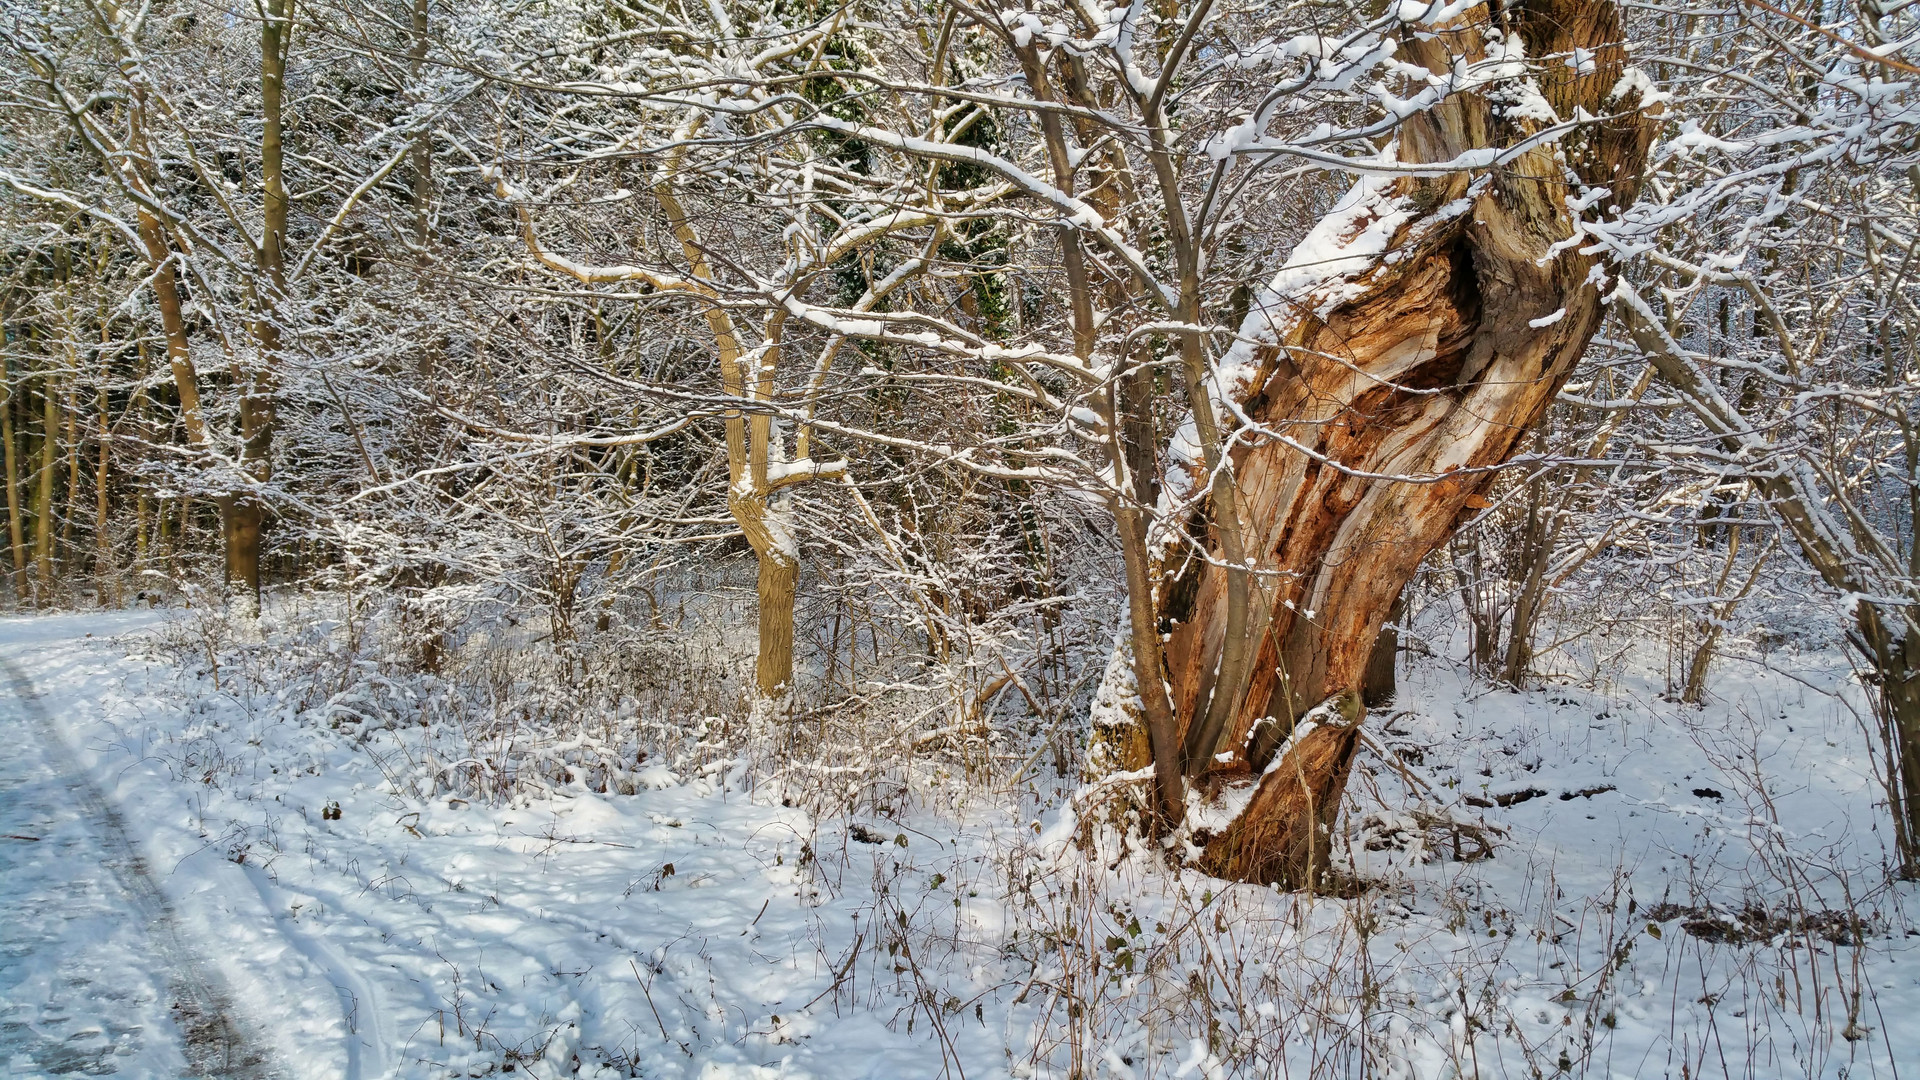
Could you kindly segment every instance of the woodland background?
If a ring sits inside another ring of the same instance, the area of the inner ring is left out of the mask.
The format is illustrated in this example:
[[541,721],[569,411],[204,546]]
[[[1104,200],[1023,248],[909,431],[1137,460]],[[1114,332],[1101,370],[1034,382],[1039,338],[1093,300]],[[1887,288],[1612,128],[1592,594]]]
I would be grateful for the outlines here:
[[[9,657],[31,666],[91,781],[118,804],[292,1075],[738,1076],[877,1075],[1892,1075],[1914,1058],[1913,877],[1920,869],[1920,7],[1911,0],[1730,0],[1726,2],[1045,0],[1001,11],[962,0],[0,0],[0,425],[6,521],[0,575]],[[70,1006],[8,1014],[8,1053],[94,1045]]]
[[[1587,317],[1535,413],[1437,514],[1432,549],[1408,547],[1342,640],[1378,640],[1368,699],[1389,700],[1393,660],[1437,648],[1412,628],[1424,611],[1465,632],[1462,664],[1491,684],[1607,686],[1634,647],[1658,654],[1676,702],[1711,698],[1726,649],[1763,657],[1783,645],[1844,644],[1866,693],[1896,864],[1912,868],[1920,825],[1920,560],[1915,318],[1920,166],[1913,60],[1920,16],[1909,2],[1602,5],[1083,3],[1001,12],[966,5],[681,2],[14,2],[0,15],[0,150],[7,590],[16,609],[180,603],[255,612],[263,596],[327,595],[382,663],[454,678],[515,655],[577,692],[637,698],[657,712],[725,717],[777,755],[851,778],[829,801],[852,808],[894,789],[897,762],[930,753],[965,769],[1088,772],[1089,727],[1129,697],[1128,596],[1162,604],[1198,566],[1239,582],[1218,481],[1279,435],[1235,396],[1290,305],[1321,318],[1400,256],[1329,222],[1444,221],[1533,152],[1571,171],[1554,258],[1580,259],[1579,307],[1529,321],[1543,337]],[[1486,145],[1421,159],[1416,143],[1464,101],[1491,111]],[[1646,129],[1611,191],[1574,176],[1622,122]],[[1440,470],[1393,469],[1297,450],[1357,483],[1424,491]],[[1521,38],[1593,17],[1601,47],[1527,56]],[[1592,111],[1547,100],[1600,79]],[[1196,732],[1211,688],[1172,705]],[[1179,759],[1203,787],[1214,743]],[[1307,426],[1395,422],[1361,410]]]

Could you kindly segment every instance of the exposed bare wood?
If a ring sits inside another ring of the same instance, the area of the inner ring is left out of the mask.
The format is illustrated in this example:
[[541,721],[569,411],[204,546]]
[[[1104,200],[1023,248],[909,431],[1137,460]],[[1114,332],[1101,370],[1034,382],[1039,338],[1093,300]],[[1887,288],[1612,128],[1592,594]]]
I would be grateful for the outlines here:
[[[1492,30],[1522,37],[1541,93],[1557,114],[1607,117],[1556,143],[1538,144],[1492,173],[1401,179],[1362,192],[1347,233],[1388,223],[1392,239],[1362,268],[1278,301],[1273,344],[1257,351],[1255,372],[1234,404],[1245,423],[1233,456],[1250,556],[1259,579],[1255,616],[1247,625],[1255,654],[1244,695],[1222,741],[1199,749],[1232,755],[1208,777],[1213,788],[1257,782],[1258,790],[1233,826],[1208,839],[1206,865],[1235,877],[1305,883],[1322,867],[1361,720],[1358,691],[1382,621],[1420,561],[1457,529],[1463,514],[1542,416],[1600,323],[1602,292],[1592,275],[1597,258],[1565,243],[1578,226],[1566,203],[1568,171],[1586,184],[1610,186],[1615,206],[1633,201],[1654,125],[1636,100],[1608,100],[1626,64],[1614,4],[1539,0],[1497,9],[1475,8],[1437,35],[1408,34],[1401,53],[1438,72],[1484,61]],[[1184,726],[1200,723],[1209,685],[1230,643],[1232,577],[1220,526],[1207,522],[1208,560],[1185,560],[1162,588],[1172,633],[1165,651],[1175,705]],[[1474,150],[1518,145],[1550,120],[1516,116],[1483,93],[1456,93],[1439,107],[1409,119],[1399,136],[1402,163],[1446,162]],[[1594,67],[1577,72],[1560,59],[1578,49],[1592,52]],[[1296,720],[1324,703],[1323,720],[1296,734]]]

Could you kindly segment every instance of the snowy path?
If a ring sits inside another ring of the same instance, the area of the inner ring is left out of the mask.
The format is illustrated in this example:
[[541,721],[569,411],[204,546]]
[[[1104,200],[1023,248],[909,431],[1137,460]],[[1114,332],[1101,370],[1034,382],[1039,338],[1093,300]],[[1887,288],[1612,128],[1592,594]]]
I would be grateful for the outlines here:
[[55,731],[31,681],[15,664],[0,657],[0,835],[0,1027],[0,1068],[13,1077],[100,1075],[258,1077],[268,1075],[262,1060],[228,1020],[222,994],[181,938],[165,900],[130,845],[119,817],[86,779]]
[[[247,1029],[270,1032],[275,1070],[290,1080],[435,1080],[496,1074],[709,1080],[929,1080],[948,1071],[926,1025],[914,1025],[904,977],[862,931],[876,907],[870,884],[883,863],[918,883],[903,914],[924,922],[934,913],[987,917],[1000,909],[990,897],[957,902],[933,885],[981,875],[935,841],[849,845],[838,828],[828,848],[805,813],[750,794],[747,766],[729,757],[674,773],[662,764],[643,771],[639,793],[612,797],[577,785],[562,796],[511,807],[395,790],[396,732],[384,723],[367,733],[329,720],[374,706],[348,694],[306,711],[283,700],[284,684],[260,691],[236,679],[226,691],[184,701],[154,660],[128,658],[137,636],[161,625],[153,613],[86,615],[0,619],[0,665],[10,661],[42,692],[36,717],[0,689],[0,737],[21,745],[57,729],[66,765],[37,756],[29,767],[91,849],[74,866],[96,866],[112,856],[89,828],[91,799],[113,808],[186,938],[209,943],[202,970],[218,973]],[[124,1028],[142,1024],[144,1065],[120,1064],[119,1076],[172,1077],[187,1069],[173,1024],[167,1024],[168,979],[127,890],[103,871],[91,886],[119,920],[88,935],[111,942],[117,982],[146,988]],[[1001,1036],[985,1034],[990,1018],[969,1017],[972,1040],[958,1048],[971,1080],[1006,1076]],[[52,858],[40,881],[0,876],[0,892],[42,896],[68,889],[73,869]],[[56,924],[21,942],[42,978],[70,949]],[[968,1000],[983,988],[964,966],[952,988]],[[97,998],[101,976],[67,998]],[[77,798],[63,779],[84,776]]]
[[[430,679],[369,673],[342,687],[335,666],[302,669],[268,645],[228,658],[224,688],[192,670],[199,641],[180,613],[144,612],[0,619],[0,832],[36,840],[0,840],[0,1076],[262,1076],[170,1009],[177,1000],[216,1002],[192,969],[214,974],[285,1080],[452,1080],[483,1076],[615,1080],[1057,1080],[1071,1054],[1100,1054],[1100,1078],[1223,1080],[1284,1075],[1681,1077],[1743,1073],[1706,1059],[1751,1063],[1744,1076],[1895,1079],[1920,1053],[1920,924],[1908,887],[1878,887],[1875,790],[1853,715],[1794,680],[1755,680],[1729,706],[1677,712],[1648,690],[1492,692],[1440,665],[1407,674],[1405,708],[1380,719],[1379,738],[1405,749],[1429,787],[1483,807],[1501,837],[1496,857],[1463,863],[1389,845],[1359,854],[1386,884],[1360,906],[1174,876],[1140,858],[1098,871],[1071,855],[1072,820],[1054,812],[1035,822],[911,811],[908,821],[814,820],[724,748],[649,759],[629,793],[595,791],[572,775],[554,796],[489,803],[416,782],[429,763],[500,752],[418,724]],[[1426,836],[1385,767],[1355,773],[1386,788],[1364,828]],[[1352,1040],[1351,1001],[1372,986],[1391,1004],[1363,1045],[1393,1067],[1362,1072]],[[1217,1067],[1192,1033],[1238,1024],[1239,1062]],[[1832,930],[1849,913],[1874,923],[1863,941]],[[209,943],[196,965],[174,966],[182,939]],[[1762,916],[1789,929],[1740,940],[1740,927]],[[1134,956],[1170,974],[1136,981]],[[1775,881],[1789,855],[1796,895]]]

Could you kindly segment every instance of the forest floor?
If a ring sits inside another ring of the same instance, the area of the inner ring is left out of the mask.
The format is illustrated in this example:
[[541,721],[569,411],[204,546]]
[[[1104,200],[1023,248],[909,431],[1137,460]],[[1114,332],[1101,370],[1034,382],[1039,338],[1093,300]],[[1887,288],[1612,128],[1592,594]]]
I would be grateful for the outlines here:
[[[1651,672],[1588,689],[1493,690],[1438,659],[1414,661],[1354,783],[1343,850],[1363,888],[1349,898],[1292,896],[1173,872],[1111,833],[1085,852],[1069,804],[1049,795],[926,800],[897,815],[813,816],[739,753],[661,754],[636,768],[632,794],[572,787],[500,803],[420,791],[422,749],[388,686],[385,721],[350,687],[317,704],[232,669],[188,664],[149,645],[187,616],[165,612],[0,619],[0,654],[37,688],[44,726],[13,688],[0,694],[0,735],[10,748],[0,793],[0,1070],[14,1076],[179,1074],[194,1049],[170,1008],[183,994],[176,957],[201,958],[267,1059],[244,1068],[291,1079],[460,1076],[761,1078],[1381,1076],[1920,1077],[1920,902],[1912,885],[1889,884],[1872,754],[1837,653],[1726,660],[1718,698],[1700,709],[1665,701]],[[124,828],[133,857],[115,854],[112,828]]]

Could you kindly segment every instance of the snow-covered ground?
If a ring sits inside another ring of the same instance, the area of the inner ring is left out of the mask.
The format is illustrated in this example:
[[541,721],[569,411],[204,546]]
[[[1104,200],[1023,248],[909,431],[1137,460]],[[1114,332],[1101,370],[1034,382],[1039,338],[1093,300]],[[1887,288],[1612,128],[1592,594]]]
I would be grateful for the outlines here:
[[[252,1077],[262,1075],[263,1056],[230,1020],[231,1003],[195,941],[182,934],[164,891],[156,883],[115,806],[102,798],[56,728],[28,676],[7,660],[0,644],[0,781],[0,945],[0,1062],[7,1076],[91,1075]],[[123,617],[68,625],[51,620],[6,626],[0,633],[23,628],[63,636],[139,621]]]
[[186,1067],[182,1034],[169,1013],[168,972],[156,960],[144,912],[118,874],[122,871],[84,800],[68,785],[66,773],[29,710],[0,668],[0,739],[8,749],[0,758],[0,897],[0,1057],[8,1075],[120,1072],[135,1075],[173,1075]]
[[[1494,691],[1432,661],[1403,677],[1402,708],[1371,723],[1393,760],[1371,751],[1355,781],[1347,849],[1369,887],[1352,898],[1302,897],[1171,873],[1110,837],[1090,856],[1075,848],[1066,811],[984,791],[947,810],[816,820],[737,755],[659,753],[631,764],[632,794],[569,772],[551,795],[492,803],[419,784],[427,755],[403,680],[372,700],[347,684],[321,701],[238,671],[182,670],[141,643],[151,615],[0,620],[0,652],[31,676],[85,774],[116,807],[178,914],[288,1078],[487,1075],[728,1078],[1387,1076],[1920,1076],[1920,941],[1912,886],[1888,886],[1868,741],[1838,689],[1837,657],[1794,657],[1791,677],[1739,660],[1717,682],[1722,699],[1701,710],[1668,703],[1631,678],[1609,690]],[[135,1027],[121,1075],[163,1075],[174,1066],[153,969],[140,967],[138,930],[103,913],[98,942],[59,945],[126,975],[50,988],[7,972],[5,1008],[64,1040],[90,1022],[109,1043]],[[49,918],[50,870],[14,873],[9,862],[0,903]],[[60,1071],[35,1043],[7,1035],[17,1075]],[[5,788],[7,822],[35,820],[31,784]]]

